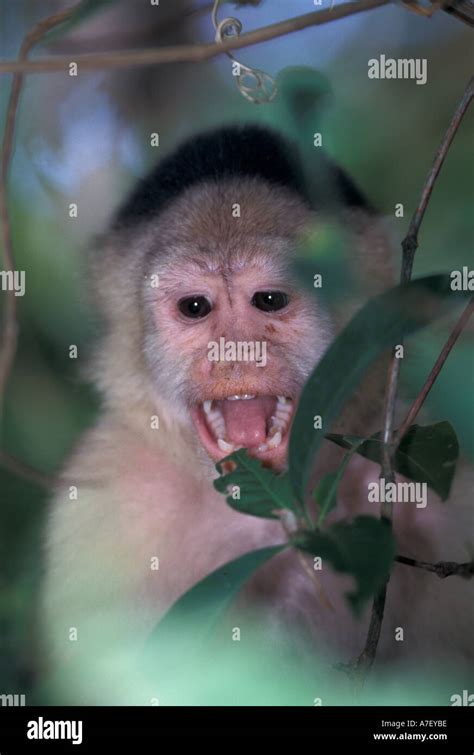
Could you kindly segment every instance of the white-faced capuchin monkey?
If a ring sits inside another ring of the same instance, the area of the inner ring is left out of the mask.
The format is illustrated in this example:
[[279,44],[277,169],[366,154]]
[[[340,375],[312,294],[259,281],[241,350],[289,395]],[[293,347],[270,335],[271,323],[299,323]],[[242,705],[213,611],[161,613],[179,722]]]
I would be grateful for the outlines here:
[[[50,663],[66,670],[75,657],[91,663],[113,645],[139,650],[160,618],[178,597],[217,567],[249,551],[286,540],[281,522],[235,512],[214,488],[215,463],[240,446],[278,472],[285,468],[290,425],[305,380],[357,303],[348,301],[345,311],[330,312],[317,294],[301,288],[290,265],[300,236],[325,221],[324,198],[309,197],[296,150],[283,137],[259,126],[230,126],[190,139],[140,182],[95,249],[92,267],[98,305],[106,326],[93,362],[93,376],[104,400],[97,424],[84,434],[61,474],[48,522],[42,615]],[[454,576],[444,581],[425,571],[396,563],[390,580],[377,663],[455,664],[465,668],[472,651],[473,583]],[[287,550],[261,568],[243,591],[244,605],[257,605],[271,626],[289,626],[292,637],[302,636],[322,653],[346,662],[361,652],[366,637],[368,613],[356,621],[344,596],[350,581],[327,567],[318,573],[332,609],[322,600],[294,551]],[[466,561],[465,543],[472,526],[472,499],[455,491],[470,489],[459,468],[450,502],[443,504],[433,496],[424,509],[406,503],[395,507],[394,526],[399,552],[425,561],[450,560]],[[364,281],[366,299],[395,283],[389,247],[379,221],[348,178],[327,161],[328,180],[339,201],[338,219],[351,237],[349,261],[355,281]],[[366,380],[337,423],[338,430],[365,436],[380,429],[385,364]],[[379,476],[379,467],[354,455],[341,486],[336,518],[346,519],[361,513],[380,514],[367,500],[367,483]],[[219,344],[227,342],[265,344],[260,361],[210,359],[210,344]],[[319,474],[337,469],[341,452],[328,442],[319,462]]]

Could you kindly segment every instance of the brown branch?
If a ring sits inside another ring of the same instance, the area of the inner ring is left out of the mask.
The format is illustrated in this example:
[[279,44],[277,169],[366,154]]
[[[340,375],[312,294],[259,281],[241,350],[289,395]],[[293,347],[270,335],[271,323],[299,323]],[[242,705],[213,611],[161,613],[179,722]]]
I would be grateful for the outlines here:
[[474,310],[474,298],[471,299],[455,326],[438,357],[422,389],[410,409],[406,417],[400,426],[396,434],[396,441],[398,445],[414,421],[439,374],[447,358]]
[[370,621],[365,645],[363,651],[357,659],[353,668],[359,688],[363,686],[366,677],[374,663],[383,621],[388,581],[375,597],[373,602]]
[[[407,235],[402,243],[403,256],[402,254],[401,282],[407,282],[411,279],[414,257],[418,244],[418,235],[433,189],[450,146],[473,96],[474,90],[474,77],[471,78],[438,149],[431,169],[423,187],[420,200],[411,220]],[[388,370],[383,416],[383,452],[381,468],[381,477],[392,482],[395,478],[393,458],[395,452],[394,435],[394,420],[400,365],[393,349]],[[374,598],[366,643],[363,651],[355,663],[351,664],[358,684],[362,685],[375,660],[383,619],[389,577],[385,584]],[[393,503],[383,503],[380,516],[391,525]],[[434,382],[447,356],[447,353],[433,378]]]
[[453,575],[465,578],[471,578],[474,574],[474,561],[462,563],[446,561],[442,561],[434,563],[425,562],[399,555],[395,560],[400,563],[432,572],[442,579]]
[[[316,593],[323,606],[330,611],[334,611],[334,607],[331,602],[320,580],[308,563],[304,555],[299,549],[295,549],[300,564],[307,575],[314,584]],[[298,528],[300,525],[304,531],[305,525],[304,520],[299,522],[293,512],[286,510],[282,510],[279,515],[280,522],[290,544],[292,544],[295,536],[298,532]]]
[[[384,407],[384,418],[382,436],[383,443],[382,450],[382,460],[380,477],[389,482],[395,481],[392,441],[395,409],[400,365],[393,349],[387,376]],[[374,662],[381,632],[385,607],[389,577],[386,582],[374,597],[367,636],[363,651],[352,666],[357,689],[361,688]],[[381,518],[387,521],[390,527],[392,523],[393,503],[385,501],[381,506]]]
[[55,489],[75,487],[86,487],[92,489],[96,489],[103,488],[106,482],[104,478],[99,476],[94,478],[70,478],[63,475],[50,474],[44,473],[13,456],[0,448],[0,466],[2,466],[16,476],[23,478],[50,492]]
[[15,475],[25,479],[32,483],[49,491],[55,483],[55,478],[47,475],[21,461],[0,449],[0,465]]
[[410,281],[415,253],[418,246],[418,233],[432,193],[433,188],[453,139],[474,95],[474,77],[471,77],[461,100],[456,110],[438,149],[430,171],[425,182],[419,204],[411,220],[407,234],[402,243],[403,254],[401,282]]
[[[8,209],[7,185],[12,156],[17,112],[23,81],[23,73],[16,73],[13,78],[11,90],[7,108],[6,123],[3,141],[0,174],[0,221],[2,228],[3,254],[3,263],[5,271],[11,271],[15,269]],[[17,298],[13,289],[6,292],[2,321],[3,329],[3,338],[0,353],[0,424],[2,420],[5,391],[16,353],[18,338],[17,305]],[[42,37],[48,31],[71,16],[77,9],[77,5],[72,8],[57,14],[52,15],[38,23],[25,37],[21,45],[19,53],[19,61],[24,62],[30,50]]]
[[200,62],[208,60],[222,53],[267,41],[310,27],[320,25],[389,4],[390,0],[361,0],[357,3],[349,2],[326,10],[313,12],[273,24],[232,38],[221,43],[208,43],[200,45],[186,45],[138,50],[83,54],[75,56],[64,56],[46,57],[33,61],[17,60],[0,62],[0,73],[42,73],[54,71],[67,71],[70,63],[75,62],[80,70],[118,69],[169,63],[192,62]]

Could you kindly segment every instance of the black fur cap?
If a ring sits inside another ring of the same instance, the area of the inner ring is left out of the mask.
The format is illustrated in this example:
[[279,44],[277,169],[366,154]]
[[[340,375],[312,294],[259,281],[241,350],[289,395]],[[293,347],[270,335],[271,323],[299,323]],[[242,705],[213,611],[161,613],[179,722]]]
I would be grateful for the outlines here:
[[[201,134],[186,141],[171,154],[160,162],[144,179],[140,181],[115,216],[112,227],[118,228],[131,225],[154,217],[171,201],[189,187],[205,181],[234,177],[257,177],[273,184],[284,186],[294,191],[313,206],[324,206],[324,195],[319,202],[309,193],[307,181],[304,176],[297,149],[278,133],[259,125],[227,126]],[[368,207],[364,197],[341,169],[325,157],[320,157],[319,166],[323,160],[323,170],[330,174],[330,178],[339,200],[343,204]]]

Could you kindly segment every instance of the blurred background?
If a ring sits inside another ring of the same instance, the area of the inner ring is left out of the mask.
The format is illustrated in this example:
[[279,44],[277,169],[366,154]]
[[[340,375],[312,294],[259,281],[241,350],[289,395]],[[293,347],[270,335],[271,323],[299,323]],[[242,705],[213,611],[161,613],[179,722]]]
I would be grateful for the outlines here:
[[[433,156],[470,75],[473,61],[471,30],[444,11],[426,19],[396,3],[371,11],[305,30],[235,52],[239,61],[279,77],[280,93],[272,103],[256,105],[243,98],[235,84],[230,61],[225,55],[200,64],[177,64],[117,71],[35,74],[25,78],[18,117],[8,193],[16,268],[26,271],[26,295],[19,300],[21,336],[16,362],[8,387],[2,431],[2,448],[45,475],[55,472],[83,429],[93,422],[99,399],[81,376],[98,329],[84,264],[86,251],[135,180],[182,139],[210,126],[239,121],[257,121],[275,126],[307,146],[317,131],[323,134],[323,148],[348,171],[389,225],[396,251],[405,234]],[[2,466],[0,470],[0,693],[31,693],[41,661],[37,643],[36,601],[42,561],[42,535],[48,495],[42,487]],[[66,25],[34,50],[34,56],[75,53],[205,42],[214,40],[210,2],[163,0],[155,7],[147,0],[89,0],[90,13],[75,24]],[[458,269],[472,262],[472,111],[462,124],[436,186],[422,228],[414,275]],[[457,344],[428,400],[432,420],[448,419],[455,426],[464,455],[474,455],[474,403],[465,390],[474,375],[472,326]],[[73,4],[59,0],[0,0],[0,43],[2,60],[16,58],[24,34],[39,20]],[[260,2],[222,3],[218,17],[238,16],[245,31],[326,7],[307,0],[264,0]],[[440,326],[425,332],[402,366],[403,395],[408,400],[417,394],[448,332]],[[367,75],[368,59],[381,56],[428,59],[428,81],[423,87],[410,80],[370,80]],[[299,119],[295,115],[295,97],[301,77],[311,78],[314,98]],[[0,121],[2,134],[12,76],[0,77]],[[78,218],[70,219],[68,209],[71,202],[78,204]],[[396,203],[404,204],[404,218],[394,218]],[[159,133],[159,147],[151,146],[150,133]],[[77,345],[78,359],[69,359],[70,345]],[[310,67],[312,71],[284,71],[294,66]]]

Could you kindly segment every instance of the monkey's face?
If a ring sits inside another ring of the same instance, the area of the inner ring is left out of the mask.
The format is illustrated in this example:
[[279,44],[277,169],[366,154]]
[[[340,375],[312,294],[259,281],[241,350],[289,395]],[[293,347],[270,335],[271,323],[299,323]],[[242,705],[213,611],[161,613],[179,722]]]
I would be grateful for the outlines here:
[[308,299],[275,270],[271,272],[258,255],[254,244],[253,259],[225,269],[205,270],[192,263],[182,264],[179,284],[166,292],[161,291],[157,298],[155,312],[162,339],[167,345],[167,358],[172,359],[174,376],[169,378],[176,385],[176,377],[180,376],[181,398],[188,409],[198,440],[215,462],[238,448],[246,447],[251,455],[276,468],[284,467],[286,456],[289,430],[297,401],[306,375],[317,357],[321,326]]
[[[162,390],[173,390],[192,424],[197,440],[215,462],[239,448],[247,448],[250,454],[276,469],[283,468],[286,461],[289,432],[296,405],[305,380],[329,340],[327,320],[318,310],[314,298],[298,288],[290,272],[289,258],[294,251],[295,240],[290,233],[274,233],[274,228],[268,226],[268,213],[275,214],[275,208],[264,202],[260,209],[265,214],[266,224],[229,218],[226,226],[222,218],[222,202],[226,207],[226,197],[221,195],[210,213],[207,196],[207,217],[214,220],[204,230],[202,211],[198,226],[179,240],[173,260],[164,260],[152,269],[159,273],[159,285],[151,299],[155,327],[159,334],[159,347],[151,335],[147,341],[147,351],[158,372]],[[248,192],[241,199],[241,218],[249,203]],[[235,201],[235,193],[230,194],[228,207]]]

